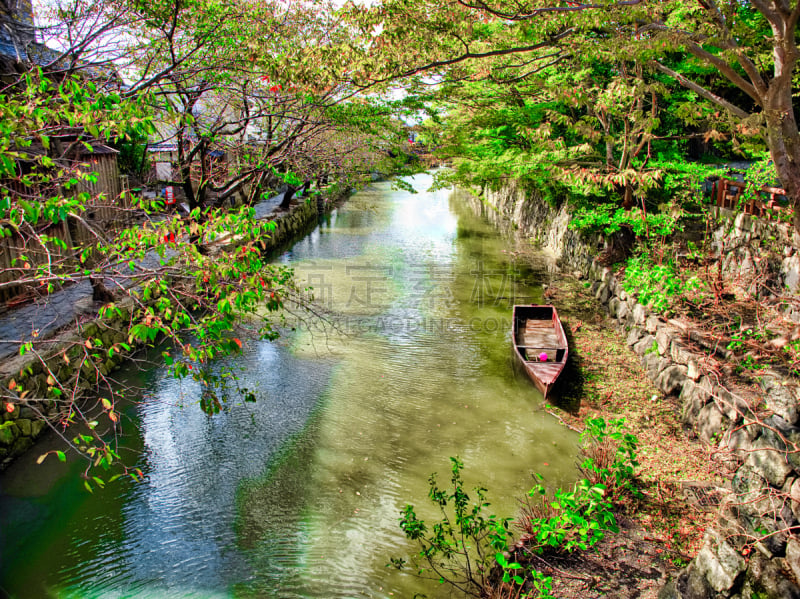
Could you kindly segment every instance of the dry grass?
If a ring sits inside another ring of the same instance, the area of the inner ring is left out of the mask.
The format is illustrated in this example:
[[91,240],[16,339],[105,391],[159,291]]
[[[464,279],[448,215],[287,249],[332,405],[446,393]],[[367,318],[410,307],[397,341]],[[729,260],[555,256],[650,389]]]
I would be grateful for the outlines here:
[[[622,534],[630,537],[613,541],[618,548],[627,546],[630,560],[641,559],[641,555],[663,556],[665,569],[675,571],[698,552],[706,524],[712,520],[713,514],[698,511],[685,500],[677,481],[721,482],[724,478],[715,468],[706,448],[690,439],[680,422],[677,398],[664,396],[648,378],[639,358],[626,344],[622,333],[615,330],[612,321],[579,281],[566,276],[554,282],[550,289],[551,300],[558,308],[570,336],[570,357],[574,371],[567,379],[575,382],[563,390],[559,400],[547,408],[569,426],[580,430],[588,417],[603,417],[606,421],[625,417],[627,430],[639,439],[637,475],[644,495],[640,500],[625,499],[619,508],[630,520]],[[631,596],[647,596],[643,589],[631,590]],[[654,545],[636,558],[637,552],[643,551],[642,542]],[[569,592],[569,582],[561,592]],[[589,596],[564,594],[559,596]]]

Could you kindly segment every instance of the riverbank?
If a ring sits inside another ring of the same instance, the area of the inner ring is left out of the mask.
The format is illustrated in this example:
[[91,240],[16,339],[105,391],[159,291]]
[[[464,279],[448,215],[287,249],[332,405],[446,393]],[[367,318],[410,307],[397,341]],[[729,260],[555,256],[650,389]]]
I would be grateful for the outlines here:
[[[685,246],[703,247],[702,265],[692,264],[690,255],[679,266],[710,278],[706,283],[713,297],[692,297],[685,312],[666,316],[638,301],[639,289],[623,289],[623,275],[598,265],[594,259],[606,246],[603,239],[570,229],[570,210],[553,208],[533,191],[512,185],[465,199],[476,210],[526,243],[549,249],[562,270],[580,279],[587,293],[610,316],[596,342],[586,341],[585,351],[603,355],[612,329],[636,357],[623,371],[620,388],[584,389],[558,415],[565,424],[581,422],[579,407],[627,416],[643,441],[640,477],[656,489],[648,495],[662,497],[664,488],[675,487],[677,500],[708,504],[714,511],[713,527],[699,526],[692,516],[678,539],[687,551],[677,562],[694,557],[660,592],[663,598],[749,597],[754,592],[769,597],[800,596],[800,541],[791,533],[800,519],[800,470],[796,456],[800,434],[799,388],[791,365],[798,317],[794,295],[798,285],[797,240],[789,226],[719,209],[710,210],[697,238],[683,239]],[[595,368],[586,364],[579,366],[582,384],[597,376],[609,381],[620,352],[614,351]],[[652,381],[655,394],[636,392],[629,402],[619,393],[640,379]],[[578,335],[573,341],[578,353],[583,342]],[[657,525],[652,518],[641,521],[649,528]],[[556,302],[557,283],[548,295]],[[648,511],[637,504],[633,513]],[[564,297],[564,306],[577,298]],[[676,484],[684,479],[696,484]]]
[[[90,282],[86,280],[42,298],[38,302],[0,314],[0,384],[18,395],[18,401],[6,404],[0,412],[0,471],[31,448],[36,440],[50,427],[64,428],[69,419],[64,400],[71,406],[78,402],[91,402],[96,392],[91,380],[93,370],[84,357],[84,348],[91,348],[98,363],[96,380],[103,379],[133,357],[141,349],[125,334],[138,309],[132,298],[126,294],[110,305],[114,309],[106,310],[101,302],[94,301]],[[334,187],[337,191],[312,198],[297,198],[288,211],[279,211],[280,197],[267,199],[254,207],[257,219],[273,221],[274,227],[270,236],[262,240],[264,256],[273,256],[307,234],[317,225],[319,220],[349,195],[349,190],[340,190]],[[64,399],[59,391],[60,382],[78,380],[76,387],[81,394]],[[137,267],[146,268],[159,261],[159,256],[151,251]],[[236,246],[236,239],[231,239],[216,245]],[[26,343],[31,344],[24,352],[22,346]],[[156,293],[151,301],[160,298]]]
[[[686,566],[701,548],[705,529],[714,519],[713,511],[697,502],[695,490],[722,483],[722,476],[710,458],[708,448],[690,439],[679,420],[679,399],[662,393],[649,378],[636,353],[627,345],[625,336],[614,328],[615,323],[592,293],[587,281],[570,274],[553,272],[546,295],[558,309],[570,341],[570,363],[559,392],[542,408],[571,430],[582,431],[587,418],[626,419],[625,430],[639,438],[637,475],[643,497],[616,506],[620,533],[610,534],[592,550],[568,556],[532,558],[532,564],[553,579],[553,595],[560,598],[605,597],[655,599],[663,586]],[[518,240],[514,252],[523,259],[527,253],[537,255],[526,240]]]

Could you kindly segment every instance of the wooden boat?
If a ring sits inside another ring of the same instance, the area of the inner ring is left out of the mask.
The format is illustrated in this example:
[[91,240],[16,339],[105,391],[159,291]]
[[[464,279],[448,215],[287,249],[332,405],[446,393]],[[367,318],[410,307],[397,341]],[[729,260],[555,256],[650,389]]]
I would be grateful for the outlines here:
[[526,373],[545,398],[565,367],[568,355],[568,345],[564,330],[555,308],[550,305],[514,305],[513,310],[512,334],[515,354]]

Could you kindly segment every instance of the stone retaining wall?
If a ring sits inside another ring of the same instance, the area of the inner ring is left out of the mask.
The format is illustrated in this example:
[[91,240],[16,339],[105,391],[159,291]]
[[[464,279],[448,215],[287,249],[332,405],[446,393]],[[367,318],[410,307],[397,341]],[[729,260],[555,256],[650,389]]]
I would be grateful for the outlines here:
[[[561,267],[587,277],[596,298],[604,306],[660,391],[680,397],[681,420],[732,469],[731,491],[721,505],[719,526],[708,532],[702,550],[678,578],[662,590],[661,599],[695,599],[721,597],[738,599],[800,597],[800,541],[789,530],[800,525],[800,388],[796,380],[771,369],[762,373],[756,389],[742,389],[723,383],[718,367],[730,356],[718,340],[688,327],[685,323],[654,314],[625,291],[613,272],[592,262],[602,245],[599,238],[581,235],[568,229],[570,217],[567,208],[554,209],[533,192],[511,185],[497,192],[486,191],[481,198],[471,197],[474,208],[505,228],[511,228],[552,252]],[[800,247],[797,237],[789,227],[723,211],[716,214],[717,223],[712,235],[715,251],[723,256],[725,268],[745,283],[756,281],[751,291],[761,297],[767,292],[759,283],[768,280],[794,293],[800,285],[800,257],[795,249],[783,251],[784,246]],[[762,259],[758,249],[768,245],[780,249],[781,260]],[[790,302],[785,311],[795,320],[800,322],[800,311]]]
[[[131,347],[129,351],[120,345],[129,342],[127,332],[133,319],[138,321],[133,300],[125,296],[102,316],[98,316],[81,326],[79,331],[71,330],[55,335],[44,353],[30,352],[4,361],[0,368],[0,384],[18,394],[20,399],[12,404],[0,403],[0,469],[29,449],[48,426],[47,421],[62,431],[68,398],[64,397],[59,387],[70,388],[77,387],[81,395],[80,407],[104,416],[96,398],[97,406],[87,405],[97,389],[98,377],[104,377],[117,368],[139,348]],[[317,224],[319,216],[327,212],[347,194],[339,193],[337,197],[313,199],[299,202],[291,211],[275,218],[276,228],[269,239],[265,239],[265,253],[270,254],[279,251],[310,231]],[[91,297],[86,297],[86,310],[96,313]],[[103,345],[92,345],[90,340],[99,338]],[[14,408],[9,412],[6,408],[10,405]]]

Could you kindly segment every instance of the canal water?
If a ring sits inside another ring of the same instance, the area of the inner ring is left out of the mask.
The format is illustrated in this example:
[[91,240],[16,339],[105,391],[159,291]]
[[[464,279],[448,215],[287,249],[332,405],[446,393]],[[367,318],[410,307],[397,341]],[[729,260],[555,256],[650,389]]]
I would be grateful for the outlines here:
[[539,408],[542,399],[529,381],[514,375],[510,345],[510,305],[540,301],[545,268],[515,260],[508,241],[473,213],[450,190],[428,191],[432,178],[422,174],[409,180],[419,193],[395,190],[389,182],[377,183],[358,193],[279,259],[292,266],[301,285],[310,287],[326,318],[320,320],[303,313],[288,317],[283,337],[278,342],[247,342],[240,360],[242,385],[256,392],[257,402],[230,401],[223,412],[208,418],[197,406],[200,390],[191,382],[178,383],[159,368],[126,367],[119,379],[142,390],[129,409],[123,444],[126,459],[137,461],[147,477],[143,483],[117,482],[90,494],[83,489],[80,463],[61,464],[52,458],[35,467],[36,456],[62,443],[49,437],[0,476],[0,596],[78,598],[204,598],[221,597],[310,598],[449,596],[450,590],[385,567],[391,557],[408,557],[414,549],[398,527],[400,509],[412,502],[422,518],[435,514],[427,501],[428,477],[435,471],[443,483],[448,480],[450,455],[463,459],[468,486],[486,486],[494,514],[514,516],[537,471],[552,485],[572,481],[577,439]]

